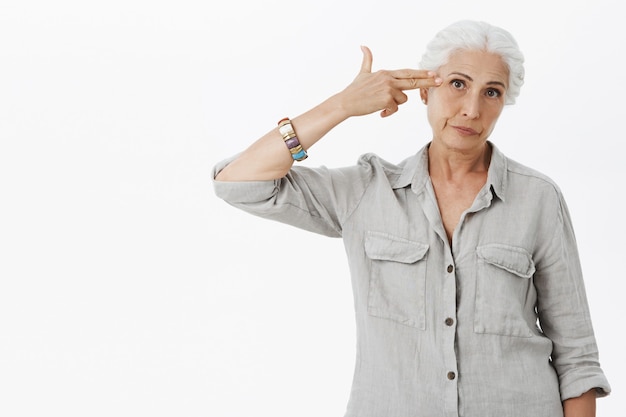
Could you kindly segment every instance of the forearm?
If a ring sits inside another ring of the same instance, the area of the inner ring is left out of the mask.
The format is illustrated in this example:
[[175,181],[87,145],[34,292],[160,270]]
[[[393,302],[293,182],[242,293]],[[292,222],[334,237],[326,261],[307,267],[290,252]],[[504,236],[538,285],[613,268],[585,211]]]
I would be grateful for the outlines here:
[[[285,176],[293,164],[293,159],[277,128],[275,128],[256,141],[217,175],[216,180],[221,181],[256,181],[277,179]],[[307,150],[337,125],[349,117],[343,109],[340,100],[337,95],[328,99],[316,107],[291,120],[301,146]]]
[[595,388],[589,391],[578,397],[568,399],[563,402],[564,417],[596,417],[596,395]]
[[[362,46],[363,58],[360,72],[352,83],[345,89],[302,115],[292,119],[292,125],[302,147],[307,150],[337,125],[351,116],[363,116],[380,110],[382,117],[390,116],[398,110],[398,106],[406,102],[409,98],[402,91],[439,86],[442,80],[432,71],[404,69],[400,70],[371,72],[372,54],[368,48]],[[217,175],[216,181],[256,181],[277,179],[285,176],[293,164],[292,156],[287,148],[279,131],[275,128],[255,142]]]

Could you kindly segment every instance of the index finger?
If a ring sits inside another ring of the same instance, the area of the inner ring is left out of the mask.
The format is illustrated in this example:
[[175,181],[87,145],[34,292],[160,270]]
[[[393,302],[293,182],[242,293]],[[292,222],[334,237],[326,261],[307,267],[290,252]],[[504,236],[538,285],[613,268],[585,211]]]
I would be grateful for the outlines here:
[[387,71],[389,75],[395,78],[400,79],[419,78],[423,78],[436,77],[437,73],[431,70],[417,69],[400,69],[396,70],[391,70]]
[[[394,77],[395,79],[393,85],[401,90],[409,90],[421,88],[439,87],[442,83],[442,79],[435,74],[431,71],[425,71],[420,73],[419,73],[417,77],[407,77],[408,73],[404,73],[404,77]],[[424,71],[422,70],[411,70],[414,71]]]

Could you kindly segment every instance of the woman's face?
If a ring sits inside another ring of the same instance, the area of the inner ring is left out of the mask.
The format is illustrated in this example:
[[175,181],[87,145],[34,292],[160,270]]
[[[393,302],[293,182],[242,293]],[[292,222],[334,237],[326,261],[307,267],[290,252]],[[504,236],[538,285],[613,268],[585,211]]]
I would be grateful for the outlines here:
[[428,105],[427,114],[433,133],[433,141],[439,142],[450,150],[463,152],[482,147],[493,130],[504,105],[509,76],[508,68],[499,55],[479,50],[462,50],[451,55],[449,62],[439,68],[437,74],[443,81],[440,86],[421,91],[421,95]]

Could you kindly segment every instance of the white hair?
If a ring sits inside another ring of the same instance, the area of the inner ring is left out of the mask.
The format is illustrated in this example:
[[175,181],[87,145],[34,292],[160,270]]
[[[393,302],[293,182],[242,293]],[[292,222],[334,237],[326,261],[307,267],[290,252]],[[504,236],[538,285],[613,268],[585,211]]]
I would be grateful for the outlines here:
[[508,31],[484,22],[467,20],[461,20],[439,31],[427,46],[419,65],[423,69],[437,71],[442,65],[446,64],[453,53],[460,50],[482,50],[499,55],[507,66],[509,71],[509,85],[507,89],[505,104],[514,104],[524,82],[524,57],[512,35]]

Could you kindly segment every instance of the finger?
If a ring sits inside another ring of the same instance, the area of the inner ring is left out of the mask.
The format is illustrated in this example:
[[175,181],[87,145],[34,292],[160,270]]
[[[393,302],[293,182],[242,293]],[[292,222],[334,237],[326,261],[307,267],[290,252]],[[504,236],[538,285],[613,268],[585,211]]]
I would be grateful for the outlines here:
[[400,91],[397,91],[393,93],[393,101],[399,105],[406,103],[408,100],[408,96]]
[[407,102],[408,100],[408,96],[402,92],[398,90],[391,92],[391,95],[390,99],[383,110],[381,111],[380,116],[383,117],[387,117],[395,113],[399,110],[399,106]]
[[439,77],[431,77],[429,78],[413,78],[395,79],[393,83],[394,87],[400,90],[411,90],[420,88],[424,88],[437,87],[441,85],[442,81]]
[[398,111],[398,107],[397,105],[395,106],[390,106],[384,109],[380,112],[380,117],[384,118],[390,116]]
[[388,72],[392,77],[400,79],[411,78],[424,78],[435,77],[437,74],[433,71],[429,70],[417,69],[400,69],[396,70],[389,70]]
[[363,53],[363,58],[360,73],[371,73],[372,68],[373,56],[371,50],[366,46],[361,46],[361,49]]

